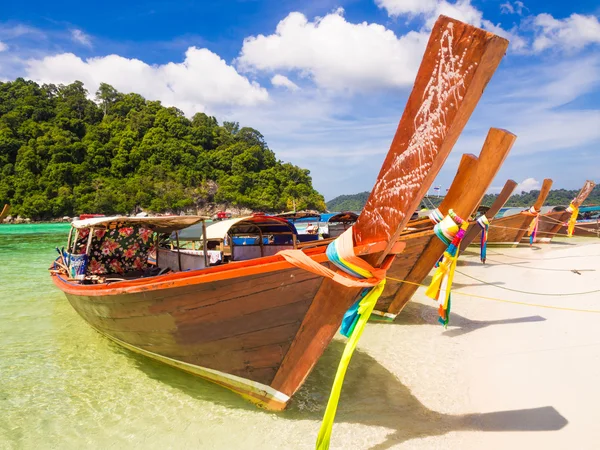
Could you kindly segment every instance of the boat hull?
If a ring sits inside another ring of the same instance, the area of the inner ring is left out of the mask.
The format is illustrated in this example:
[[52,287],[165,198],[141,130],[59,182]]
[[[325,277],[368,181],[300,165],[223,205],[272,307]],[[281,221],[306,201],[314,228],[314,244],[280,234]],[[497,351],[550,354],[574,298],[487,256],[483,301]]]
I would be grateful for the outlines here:
[[[587,237],[600,237],[600,221],[593,220],[595,221],[583,222],[577,222],[573,234],[574,236]],[[562,235],[567,235],[568,230],[566,225],[563,225],[560,229],[557,234]]]
[[323,301],[331,289],[331,281],[283,262],[264,265],[259,273],[249,273],[214,281],[213,277],[202,275],[169,278],[141,285],[128,282],[115,283],[106,289],[93,289],[98,285],[84,286],[73,285],[60,276],[53,276],[54,283],[62,290],[77,313],[95,329],[123,347],[217,383],[268,409],[283,410],[290,398],[303,382],[339,326],[345,312],[351,305],[360,289],[335,286],[336,299],[325,318],[315,320],[313,309],[323,310]]
[[526,234],[535,216],[528,212],[521,212],[521,213],[506,217],[491,220],[489,229],[487,242],[493,244],[507,245],[514,246],[518,245]]
[[552,212],[544,214],[540,216],[536,238],[536,242],[543,243],[549,243],[552,239],[560,230],[563,226],[565,222],[569,220],[571,213],[564,211]]

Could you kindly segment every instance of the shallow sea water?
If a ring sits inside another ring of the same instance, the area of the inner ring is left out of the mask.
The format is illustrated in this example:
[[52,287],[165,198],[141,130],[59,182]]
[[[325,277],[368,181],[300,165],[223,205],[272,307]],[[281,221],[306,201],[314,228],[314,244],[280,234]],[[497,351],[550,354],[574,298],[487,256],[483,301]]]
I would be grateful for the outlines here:
[[[340,339],[334,340],[287,410],[282,413],[271,413],[260,410],[226,389],[121,348],[92,330],[73,310],[64,296],[52,283],[47,269],[56,254],[55,247],[65,244],[69,224],[0,225],[0,449],[69,448],[210,448],[221,449],[244,448],[280,449],[313,448],[337,364],[344,345]],[[387,428],[395,428],[393,415],[407,405],[394,405],[396,398],[412,397],[396,377],[359,348],[355,355],[343,391],[332,448],[369,448],[374,443],[369,436],[378,430],[384,442]],[[425,416],[428,411],[410,399],[409,410],[416,406]]]

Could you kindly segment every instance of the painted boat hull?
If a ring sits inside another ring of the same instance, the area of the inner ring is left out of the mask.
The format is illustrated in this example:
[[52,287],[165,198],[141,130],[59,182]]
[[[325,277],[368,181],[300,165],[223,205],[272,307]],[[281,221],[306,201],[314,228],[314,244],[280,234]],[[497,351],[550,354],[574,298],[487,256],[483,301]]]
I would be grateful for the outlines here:
[[535,216],[528,212],[521,212],[521,213],[506,217],[491,220],[488,232],[488,244],[495,244],[515,246],[520,244],[522,239],[524,238]]
[[[352,304],[360,289],[335,286],[336,302],[329,301],[330,308],[323,307],[332,287],[329,280],[290,265],[277,257],[269,257],[261,267],[242,267],[224,272],[208,273],[211,269],[160,277],[145,283],[120,282],[108,285],[106,289],[95,289],[70,283],[59,275],[51,277],[56,285],[65,292],[68,300],[79,315],[100,333],[126,348],[217,383],[268,409],[283,410],[290,398],[300,386],[335,333],[345,312]],[[328,313],[315,319],[315,310]],[[325,254],[316,254],[316,260],[326,260]]]
[[[574,236],[587,237],[600,237],[600,221],[590,221],[588,222],[577,222],[573,234]],[[566,225],[563,225],[560,229],[557,234],[562,235],[567,235],[568,230]]]
[[563,226],[565,222],[569,220],[571,213],[562,211],[558,212],[552,212],[544,214],[540,216],[536,238],[536,242],[541,243],[549,243],[552,239],[560,230]]

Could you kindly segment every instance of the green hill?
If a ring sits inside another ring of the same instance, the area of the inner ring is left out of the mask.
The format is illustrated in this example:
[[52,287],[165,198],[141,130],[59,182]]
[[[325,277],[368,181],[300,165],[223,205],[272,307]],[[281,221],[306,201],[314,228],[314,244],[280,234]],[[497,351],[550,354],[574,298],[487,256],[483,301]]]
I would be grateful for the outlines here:
[[369,196],[370,192],[367,191],[356,194],[346,195],[342,195],[335,198],[331,200],[326,203],[327,209],[330,211],[360,211],[364,206]]
[[[556,206],[561,205],[568,206],[575,196],[578,194],[579,190],[555,189],[557,190],[551,190],[543,206]],[[533,190],[529,192],[524,192],[517,194],[511,196],[505,205],[507,207],[528,207],[534,204],[540,192],[539,190]],[[600,187],[596,186],[583,204],[588,205],[595,205],[600,204]],[[482,205],[490,206],[497,196],[496,194],[486,194],[482,201]]]
[[[357,194],[339,196],[326,203],[328,211],[360,211],[364,206],[369,196],[369,192],[362,192]],[[551,190],[545,202],[546,206],[568,205],[573,198],[577,195],[578,190],[572,190],[558,189],[556,190]],[[527,207],[533,205],[539,194],[539,189],[512,195],[505,206],[510,207]],[[584,204],[589,205],[595,205],[600,204],[600,187],[596,186]],[[434,196],[424,199],[422,203],[428,208],[437,207],[442,199]],[[482,205],[490,206],[496,198],[498,194],[486,194],[482,201]]]
[[65,86],[41,85],[20,78],[12,82],[0,82],[0,204],[12,204],[12,214],[37,219],[45,219],[86,213],[123,214],[145,209],[154,212],[180,212],[210,203],[223,203],[266,211],[286,210],[294,201],[298,209],[325,209],[324,198],[313,188],[309,171],[278,160],[259,131],[231,122],[218,123],[216,118],[200,112],[189,119],[178,108],[162,106],[160,102],[147,100],[135,93],[123,94],[106,84],[101,84],[93,102],[80,81]]

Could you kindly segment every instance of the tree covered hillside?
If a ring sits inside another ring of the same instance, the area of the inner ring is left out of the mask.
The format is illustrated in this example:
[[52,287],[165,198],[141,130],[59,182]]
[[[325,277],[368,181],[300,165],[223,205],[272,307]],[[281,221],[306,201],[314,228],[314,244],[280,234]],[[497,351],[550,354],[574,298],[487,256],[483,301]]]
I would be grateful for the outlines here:
[[[343,211],[347,210],[358,211],[362,210],[368,198],[369,192],[361,192],[361,193],[350,195],[342,195],[327,202],[327,208],[331,211]],[[571,200],[578,194],[579,190],[555,189],[557,190],[551,190],[544,204],[546,206],[568,206]],[[533,190],[512,195],[506,203],[505,207],[528,207],[534,204],[540,192],[539,190]],[[583,205],[600,205],[600,185],[594,188]],[[437,207],[443,198],[434,196],[422,201],[422,203],[429,208]],[[481,205],[490,206],[496,198],[498,194],[486,194],[483,198]]]
[[160,102],[147,100],[137,94],[124,94],[103,83],[92,101],[82,83],[78,81],[66,86],[41,85],[20,78],[12,82],[0,83],[0,205],[11,203],[13,214],[36,219],[44,219],[84,213],[125,214],[141,209],[157,212],[177,212],[214,202],[271,211],[285,210],[294,200],[297,208],[325,209],[323,197],[313,189],[309,171],[277,160],[258,131],[229,121],[219,125],[216,118],[198,112],[190,121],[178,108],[162,106]]
[[330,211],[358,211],[362,210],[368,199],[370,192],[366,191],[357,194],[343,195],[338,196],[331,200],[326,203],[327,209]]

